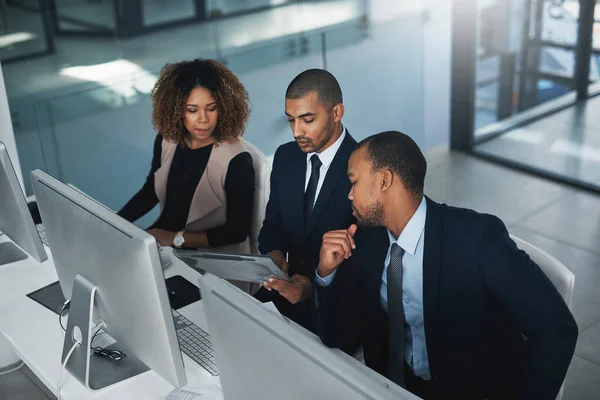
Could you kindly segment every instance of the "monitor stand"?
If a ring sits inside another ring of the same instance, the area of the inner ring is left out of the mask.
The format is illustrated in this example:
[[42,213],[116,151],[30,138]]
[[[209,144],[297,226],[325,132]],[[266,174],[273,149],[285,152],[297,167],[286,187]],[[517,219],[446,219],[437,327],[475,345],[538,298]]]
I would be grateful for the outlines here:
[[12,242],[4,242],[0,244],[0,266],[9,264],[15,262],[24,260],[28,258],[28,255]]
[[127,355],[117,362],[106,357],[95,355],[90,345],[93,334],[94,306],[98,288],[78,273],[73,285],[69,315],[61,360],[63,362],[77,339],[81,339],[81,345],[75,348],[66,365],[66,369],[79,381],[90,390],[98,390],[132,377],[150,369],[126,348],[118,343],[107,348],[117,349]]

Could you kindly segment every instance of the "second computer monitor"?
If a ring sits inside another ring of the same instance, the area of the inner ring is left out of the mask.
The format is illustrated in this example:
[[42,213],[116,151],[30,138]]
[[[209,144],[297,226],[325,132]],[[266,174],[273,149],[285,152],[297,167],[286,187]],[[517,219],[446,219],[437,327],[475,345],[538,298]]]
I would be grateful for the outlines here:
[[[115,346],[120,350],[125,347],[130,353],[127,358],[135,357],[152,369],[173,385],[179,387],[187,382],[156,242],[151,235],[120,217],[93,200],[42,171],[36,169],[31,175],[34,190],[48,239],[52,245],[52,254],[64,297],[72,300],[69,319],[69,325],[83,304],[75,304],[73,285],[77,278],[82,277],[96,288],[94,315],[106,322],[106,330],[117,342]],[[92,378],[102,380],[108,377],[100,375]],[[77,368],[72,372],[79,379]],[[72,355],[77,359],[77,351]],[[89,303],[82,306],[89,308]]]
[[261,398],[265,400],[276,399],[296,400],[313,399],[366,400],[417,400],[418,398],[344,353],[324,346],[316,336],[294,324],[286,322],[269,312],[256,300],[214,275],[207,274],[199,280],[209,330],[214,348],[225,399]]
[[[45,261],[47,256],[30,213],[26,200],[6,148],[2,142],[0,142],[0,230],[29,255],[39,262]],[[8,249],[3,249],[0,258],[1,259],[11,251],[17,251],[16,255],[21,252],[15,246],[14,250]],[[26,258],[27,254],[22,256]],[[5,262],[9,262],[8,258]]]

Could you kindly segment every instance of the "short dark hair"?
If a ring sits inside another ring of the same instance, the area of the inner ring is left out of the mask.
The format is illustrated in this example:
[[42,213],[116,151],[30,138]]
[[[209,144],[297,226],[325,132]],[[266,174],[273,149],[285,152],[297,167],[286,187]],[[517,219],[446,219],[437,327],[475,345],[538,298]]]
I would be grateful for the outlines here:
[[417,196],[423,196],[424,183],[427,167],[426,159],[418,146],[411,137],[403,133],[396,131],[388,131],[369,136],[358,144],[357,150],[366,146],[368,159],[371,164],[372,171],[380,171],[383,169],[389,169],[398,175],[407,191]]
[[342,92],[339,84],[336,78],[328,71],[321,69],[309,69],[296,76],[289,85],[286,91],[286,99],[298,99],[303,97],[312,92],[317,92],[319,102],[328,108],[332,107],[343,102]]

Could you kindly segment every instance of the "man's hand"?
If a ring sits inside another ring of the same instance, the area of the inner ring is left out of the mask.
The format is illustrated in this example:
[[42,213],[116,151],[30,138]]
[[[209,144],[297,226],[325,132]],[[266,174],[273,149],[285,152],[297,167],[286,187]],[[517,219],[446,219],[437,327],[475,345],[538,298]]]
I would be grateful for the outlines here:
[[276,289],[280,295],[287,299],[290,303],[295,304],[306,299],[311,295],[312,289],[312,283],[308,278],[302,275],[297,274],[293,276],[289,282],[282,280],[271,278],[262,285],[268,290]]
[[354,240],[354,236],[357,230],[357,225],[353,224],[347,229],[328,232],[324,235],[320,252],[320,259],[317,272],[322,277],[326,277],[335,271],[342,262],[350,257],[352,250],[356,248]]
[[161,229],[152,229],[147,231],[149,233],[153,236],[154,236],[158,244],[162,246],[169,246],[173,245],[173,240],[176,234],[176,232],[172,232]]
[[266,254],[269,256],[271,256],[277,266],[287,275],[289,274],[289,264],[286,260],[284,255],[283,254],[280,250],[274,250]]

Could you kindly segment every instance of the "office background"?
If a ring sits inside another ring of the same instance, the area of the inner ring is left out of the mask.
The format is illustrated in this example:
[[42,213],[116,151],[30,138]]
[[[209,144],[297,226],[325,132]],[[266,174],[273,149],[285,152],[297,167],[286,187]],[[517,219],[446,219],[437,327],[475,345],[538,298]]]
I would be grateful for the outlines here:
[[[437,200],[498,214],[514,233],[554,255],[576,274],[574,312],[580,328],[580,340],[566,383],[565,399],[593,399],[600,388],[600,301],[600,249],[600,113],[594,112],[599,101],[600,31],[600,6],[593,0],[201,0],[0,0],[0,55],[16,144],[29,195],[28,172],[38,167],[77,186],[111,208],[118,208],[140,187],[149,169],[154,132],[151,126],[150,91],[164,63],[197,57],[214,58],[226,64],[245,83],[253,107],[245,137],[270,157],[279,145],[291,139],[283,104],[286,85],[298,72],[311,67],[326,68],[341,81],[346,108],[345,125],[356,139],[393,128],[410,134],[426,153],[430,165],[425,192]],[[26,372],[0,377],[0,392],[31,383]],[[144,227],[156,217],[156,210],[138,223]]]

